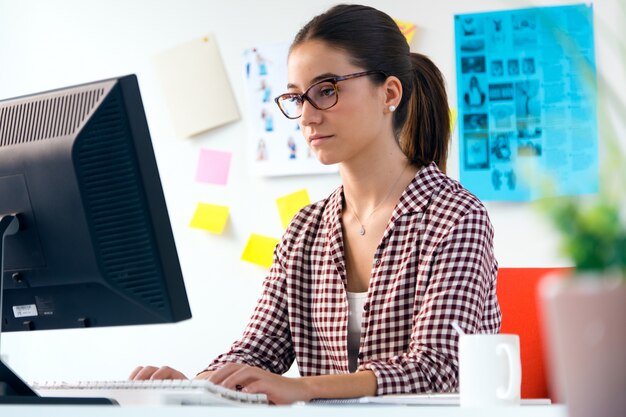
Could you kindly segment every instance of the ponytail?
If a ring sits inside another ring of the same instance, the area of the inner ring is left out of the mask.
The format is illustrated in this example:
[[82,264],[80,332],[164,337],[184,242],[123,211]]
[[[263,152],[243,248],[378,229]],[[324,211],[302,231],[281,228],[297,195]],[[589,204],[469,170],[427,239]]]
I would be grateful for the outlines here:
[[409,99],[405,104],[406,110],[399,113],[393,123],[398,125],[397,129],[401,148],[405,154],[413,163],[424,166],[434,161],[442,172],[446,173],[446,165],[450,133],[450,118],[444,79],[440,71],[430,59],[420,53],[411,53],[410,56],[413,70],[413,81]]

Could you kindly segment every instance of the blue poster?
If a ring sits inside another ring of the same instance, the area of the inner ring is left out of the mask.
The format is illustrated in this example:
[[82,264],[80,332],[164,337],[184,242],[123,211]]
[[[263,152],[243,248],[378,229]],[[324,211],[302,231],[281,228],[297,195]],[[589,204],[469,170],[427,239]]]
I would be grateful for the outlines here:
[[547,178],[558,196],[593,193],[598,191],[598,144],[596,110],[597,100],[592,6],[588,5],[573,5],[457,15],[455,19],[459,147],[460,151],[460,178],[463,185],[483,200],[527,201],[541,197]]

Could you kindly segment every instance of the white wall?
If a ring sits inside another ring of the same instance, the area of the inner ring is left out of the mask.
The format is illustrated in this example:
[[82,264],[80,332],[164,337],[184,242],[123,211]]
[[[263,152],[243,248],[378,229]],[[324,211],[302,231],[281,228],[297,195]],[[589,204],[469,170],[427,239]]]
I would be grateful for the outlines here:
[[[160,51],[211,32],[215,33],[239,106],[243,110],[242,50],[257,45],[288,41],[304,23],[336,2],[326,0],[306,1],[110,0],[104,1],[83,0],[35,1],[0,0],[0,99],[130,73],[138,75],[193,315],[192,320],[174,325],[3,334],[1,352],[9,358],[9,363],[27,380],[124,379],[136,364],[169,364],[192,376],[239,336],[253,308],[265,270],[238,260],[250,232],[279,237],[282,232],[274,201],[276,197],[306,187],[314,201],[325,197],[340,183],[337,175],[261,179],[250,176],[245,163],[244,145],[247,135],[245,119],[188,140],[175,136],[151,60]],[[453,14],[541,5],[563,5],[572,1],[474,0],[421,0],[399,1],[380,0],[363,2],[379,8],[393,16],[416,23],[419,28],[412,48],[431,56],[446,76],[452,105],[456,104],[455,83]],[[555,236],[528,204],[492,203],[487,204],[496,232],[495,249],[501,266],[558,266],[567,264],[557,254]],[[196,183],[194,177],[199,150],[204,147],[230,150],[234,154],[227,188]],[[197,202],[202,200],[231,206],[230,223],[224,236],[215,236],[187,227]],[[625,97],[626,85],[624,63],[617,60],[613,45],[607,39],[605,30],[596,30],[598,68],[611,68],[611,85]],[[595,3],[596,21],[623,32],[624,8],[618,11],[618,0],[601,0]],[[458,179],[458,147],[456,136],[449,161],[449,173]]]

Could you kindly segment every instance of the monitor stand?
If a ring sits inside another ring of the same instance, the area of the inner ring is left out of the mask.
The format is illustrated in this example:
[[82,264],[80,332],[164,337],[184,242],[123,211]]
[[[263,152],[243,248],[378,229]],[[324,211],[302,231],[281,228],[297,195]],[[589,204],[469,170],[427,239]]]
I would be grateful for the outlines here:
[[[67,405],[71,404],[78,405],[110,405],[117,404],[114,400],[103,398],[41,397],[23,381],[0,359],[0,404],[46,404]],[[0,215],[0,335],[1,330],[3,307],[2,303],[3,295],[4,273],[4,241],[5,237],[16,233],[19,229],[19,222],[17,216],[13,214],[7,215]]]

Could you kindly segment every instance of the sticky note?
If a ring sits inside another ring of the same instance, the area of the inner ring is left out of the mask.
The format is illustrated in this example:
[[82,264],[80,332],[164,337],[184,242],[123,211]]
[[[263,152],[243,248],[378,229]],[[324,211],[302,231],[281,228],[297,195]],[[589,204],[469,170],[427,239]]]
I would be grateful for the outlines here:
[[287,228],[287,227],[296,213],[302,208],[311,203],[307,189],[303,189],[281,197],[276,200],[276,202],[283,228]]
[[240,115],[218,47],[215,37],[208,35],[179,45],[162,52],[154,58],[156,69],[169,110],[175,130],[179,136],[188,137],[216,127],[239,119]]
[[190,223],[190,227],[205,230],[215,234],[221,234],[225,228],[228,218],[229,212],[229,208],[225,206],[203,203],[198,203],[195,213]]
[[256,234],[251,234],[242,255],[241,259],[264,267],[269,268],[272,264],[274,250],[279,241],[276,239]]
[[449,109],[450,129],[451,134],[454,130],[456,125],[458,114],[457,109],[455,108],[451,108]]
[[231,158],[232,154],[230,152],[206,149],[202,149],[200,153],[199,158],[196,175],[196,181],[209,183],[213,184],[224,185],[227,183]]
[[416,25],[412,23],[395,19],[394,20],[400,29],[402,33],[405,37],[407,41],[408,44],[410,44],[412,40],[416,30]]

